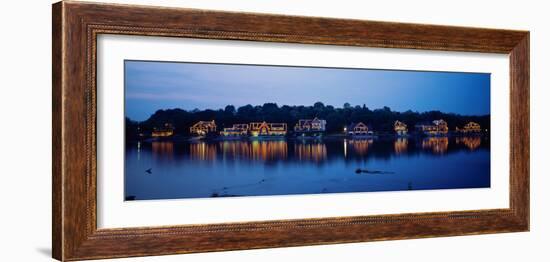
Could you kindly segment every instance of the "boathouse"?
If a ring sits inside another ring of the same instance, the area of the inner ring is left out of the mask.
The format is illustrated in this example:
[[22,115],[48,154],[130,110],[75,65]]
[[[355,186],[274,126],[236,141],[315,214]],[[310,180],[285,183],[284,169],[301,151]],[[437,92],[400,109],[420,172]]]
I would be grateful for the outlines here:
[[285,123],[268,123],[264,121],[265,122],[252,122],[249,127],[250,129],[250,134],[253,136],[285,136],[287,132],[287,124]]
[[347,134],[353,136],[362,136],[371,135],[374,133],[371,131],[369,131],[369,127],[365,124],[361,122],[357,123],[352,123],[345,128]]
[[321,132],[323,132],[326,130],[326,120],[320,119],[316,117],[317,118],[311,119],[300,119],[296,125],[295,124],[294,131],[297,133]]
[[193,135],[203,136],[209,134],[207,133],[216,132],[216,125],[214,120],[210,121],[200,121],[196,123],[191,127],[190,128],[190,133]]
[[401,136],[403,135],[407,135],[408,129],[406,124],[397,120],[394,123],[394,131],[395,131],[397,135]]
[[169,123],[165,123],[163,127],[159,128],[153,128],[153,130],[151,134],[152,137],[169,137],[173,135],[174,131],[174,130],[173,126]]
[[457,127],[456,130],[459,132],[467,134],[476,133],[480,133],[481,131],[481,126],[477,123],[473,122],[469,122],[461,129]]
[[448,123],[441,119],[439,120],[435,120],[431,122],[425,122],[417,123],[415,126],[416,131],[422,134],[427,135],[433,136],[440,135],[446,135],[448,132],[448,128],[447,124]]
[[220,132],[220,135],[225,136],[244,136],[248,135],[249,127],[249,125],[247,124],[235,124],[230,128],[224,128],[224,130]]

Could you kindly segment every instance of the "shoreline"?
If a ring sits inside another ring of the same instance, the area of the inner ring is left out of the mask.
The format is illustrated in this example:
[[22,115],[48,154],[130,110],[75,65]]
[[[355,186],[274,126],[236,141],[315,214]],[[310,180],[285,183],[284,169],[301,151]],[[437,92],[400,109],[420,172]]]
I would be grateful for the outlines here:
[[244,136],[237,136],[225,137],[221,136],[211,137],[203,137],[181,136],[176,135],[169,137],[163,137],[139,139],[129,139],[125,141],[128,142],[185,142],[191,143],[195,142],[210,141],[279,141],[290,140],[306,142],[307,141],[321,141],[325,140],[329,141],[340,140],[382,140],[405,139],[418,139],[441,138],[453,138],[470,137],[474,138],[478,137],[483,138],[490,138],[490,134],[462,134],[450,133],[452,134],[440,135],[435,135],[413,134],[407,135],[385,134],[379,134],[363,136],[352,136],[341,134],[335,134],[320,136],[294,136],[290,135],[284,136],[264,136],[260,137]]

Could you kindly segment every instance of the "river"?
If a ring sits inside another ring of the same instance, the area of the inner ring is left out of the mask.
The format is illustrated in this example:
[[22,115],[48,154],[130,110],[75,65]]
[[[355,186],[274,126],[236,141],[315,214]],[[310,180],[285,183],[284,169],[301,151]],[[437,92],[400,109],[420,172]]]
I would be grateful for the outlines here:
[[139,200],[276,195],[360,192],[439,189],[474,188],[490,187],[490,146],[488,137],[434,137],[427,138],[365,139],[367,140],[332,139],[320,141],[305,141],[290,139],[275,141],[221,141],[175,142],[168,141],[127,143],[125,153],[125,194],[127,200]]

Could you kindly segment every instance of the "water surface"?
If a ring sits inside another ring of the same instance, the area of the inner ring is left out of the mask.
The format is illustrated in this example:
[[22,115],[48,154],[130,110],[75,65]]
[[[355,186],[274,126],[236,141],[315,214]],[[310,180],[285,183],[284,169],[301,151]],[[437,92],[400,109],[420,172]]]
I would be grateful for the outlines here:
[[489,139],[480,137],[435,137],[433,138],[409,138],[362,140],[337,139],[318,141],[304,141],[291,139],[276,141],[220,141],[176,142],[168,141],[128,143],[126,147],[125,166],[125,198],[134,200],[248,196],[358,192],[439,189],[472,188],[490,187],[490,162]]

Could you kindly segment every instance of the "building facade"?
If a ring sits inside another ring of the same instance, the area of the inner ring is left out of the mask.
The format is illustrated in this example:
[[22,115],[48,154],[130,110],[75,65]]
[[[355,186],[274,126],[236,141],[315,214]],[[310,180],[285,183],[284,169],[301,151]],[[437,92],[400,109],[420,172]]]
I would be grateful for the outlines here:
[[173,126],[169,123],[165,123],[163,127],[161,128],[153,128],[153,130],[151,134],[152,137],[169,137],[173,135],[174,134],[174,130]]
[[416,131],[425,135],[434,136],[445,135],[448,133],[448,129],[447,122],[441,119],[439,120],[435,120],[431,122],[427,122],[419,123],[415,125]]
[[214,120],[210,121],[200,121],[196,123],[191,127],[190,128],[190,133],[193,135],[204,136],[210,133],[216,132],[216,128],[217,128]]
[[347,126],[345,132],[346,130],[346,134],[353,136],[363,136],[372,135],[373,133],[373,131],[368,129],[370,128],[365,124],[361,122],[357,123],[353,123]]
[[264,121],[265,122],[251,122],[249,128],[251,137],[252,136],[285,136],[287,132],[287,124],[285,123],[268,123]]
[[396,133],[396,134],[401,136],[403,135],[407,135],[408,129],[406,124],[397,120],[394,123],[394,130]]
[[297,133],[321,132],[325,132],[326,128],[326,120],[317,118],[313,118],[315,119],[300,119],[296,125],[295,124],[294,131]]
[[248,124],[235,124],[230,128],[224,128],[224,130],[220,132],[220,135],[225,136],[248,136],[249,126]]
[[477,123],[473,122],[469,122],[461,129],[457,127],[456,130],[461,133],[468,134],[475,133],[479,133],[483,130],[481,130],[481,126]]

